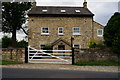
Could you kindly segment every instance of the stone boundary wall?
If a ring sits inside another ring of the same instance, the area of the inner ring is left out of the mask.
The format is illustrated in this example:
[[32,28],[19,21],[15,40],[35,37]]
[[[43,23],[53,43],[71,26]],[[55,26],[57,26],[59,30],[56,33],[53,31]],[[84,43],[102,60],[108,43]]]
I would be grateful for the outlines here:
[[90,62],[103,61],[119,61],[118,58],[119,60],[118,56],[119,55],[114,53],[108,49],[75,49],[74,52],[75,50],[74,55],[75,59],[75,63],[78,62]]
[[[118,54],[116,54],[112,52],[108,49],[74,49],[74,55],[75,63],[78,62],[93,62],[96,61],[94,62],[99,61],[119,61]],[[25,48],[2,48],[2,60],[13,61],[20,62],[21,63],[25,63]]]
[[25,61],[25,48],[2,48],[2,60],[12,61],[21,62],[19,63],[24,63]]

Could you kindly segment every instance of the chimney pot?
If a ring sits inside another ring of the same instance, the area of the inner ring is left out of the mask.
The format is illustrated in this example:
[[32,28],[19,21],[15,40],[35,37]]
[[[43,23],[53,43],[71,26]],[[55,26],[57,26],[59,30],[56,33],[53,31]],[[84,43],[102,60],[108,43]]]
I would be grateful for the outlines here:
[[87,2],[88,1],[84,0],[83,7],[86,8],[87,8]]

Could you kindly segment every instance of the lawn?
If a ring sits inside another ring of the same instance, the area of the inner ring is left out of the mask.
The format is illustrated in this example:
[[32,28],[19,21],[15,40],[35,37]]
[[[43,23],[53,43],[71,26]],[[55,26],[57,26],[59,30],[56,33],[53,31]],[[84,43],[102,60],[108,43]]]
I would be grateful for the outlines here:
[[75,63],[75,65],[84,66],[120,66],[120,62],[112,61],[108,61],[104,62],[81,62]]
[[0,64],[4,65],[15,64],[21,64],[18,62],[8,61],[2,60],[1,62],[0,60]]

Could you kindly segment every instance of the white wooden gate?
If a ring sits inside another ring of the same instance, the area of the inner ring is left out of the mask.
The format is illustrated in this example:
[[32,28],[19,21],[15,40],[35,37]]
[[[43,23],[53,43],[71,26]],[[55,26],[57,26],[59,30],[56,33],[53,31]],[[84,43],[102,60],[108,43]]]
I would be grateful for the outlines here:
[[29,46],[28,47],[28,63],[50,63],[65,64],[72,64],[72,50],[38,50]]

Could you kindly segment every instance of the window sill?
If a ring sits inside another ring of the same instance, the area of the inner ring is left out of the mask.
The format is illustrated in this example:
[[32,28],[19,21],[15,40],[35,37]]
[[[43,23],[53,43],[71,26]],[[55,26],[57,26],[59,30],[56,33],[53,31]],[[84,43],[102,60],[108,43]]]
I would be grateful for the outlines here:
[[49,35],[49,33],[41,33],[41,35]]
[[72,34],[75,35],[79,35],[80,36],[82,34]]
[[103,35],[97,35],[97,37],[103,37]]
[[58,34],[59,36],[63,36],[65,34]]

